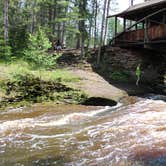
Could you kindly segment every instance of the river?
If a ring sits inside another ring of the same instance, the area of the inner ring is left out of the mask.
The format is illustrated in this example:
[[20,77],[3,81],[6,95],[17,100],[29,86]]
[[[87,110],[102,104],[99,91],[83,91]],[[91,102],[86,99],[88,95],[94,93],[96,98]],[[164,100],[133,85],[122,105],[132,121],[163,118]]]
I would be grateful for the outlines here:
[[111,107],[94,107],[70,105],[38,104],[30,107],[13,109],[5,111],[1,111],[0,116],[0,166],[64,166],[145,166],[166,166],[166,101],[158,100],[138,98],[136,103],[126,106],[119,103],[117,106]]

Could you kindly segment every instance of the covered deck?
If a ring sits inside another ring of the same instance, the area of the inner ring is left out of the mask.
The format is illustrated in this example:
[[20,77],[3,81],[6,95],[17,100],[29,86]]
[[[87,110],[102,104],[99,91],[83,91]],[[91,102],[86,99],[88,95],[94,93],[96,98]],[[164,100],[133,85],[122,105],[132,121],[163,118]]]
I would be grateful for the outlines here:
[[[111,41],[111,44],[117,46],[121,46],[126,47],[131,46],[129,47],[135,46],[139,46],[149,48],[151,47],[156,48],[154,47],[166,48],[166,0],[152,0],[136,5],[132,6],[125,11],[116,15],[110,16],[108,17],[115,17],[115,32],[114,37]],[[117,33],[117,23],[118,17],[123,18],[123,30],[121,33]]]

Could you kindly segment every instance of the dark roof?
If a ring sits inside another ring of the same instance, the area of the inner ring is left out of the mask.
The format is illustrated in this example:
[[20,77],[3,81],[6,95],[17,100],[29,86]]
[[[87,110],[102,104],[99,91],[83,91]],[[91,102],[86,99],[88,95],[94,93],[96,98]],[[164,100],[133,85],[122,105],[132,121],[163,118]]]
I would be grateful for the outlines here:
[[115,15],[109,16],[108,17],[118,16],[119,17],[125,18],[131,20],[135,20],[135,21],[139,20],[145,16],[154,12],[158,10],[166,7],[166,0],[148,0],[150,1],[146,1],[146,2],[135,5],[134,5],[130,7],[126,10],[122,12]]

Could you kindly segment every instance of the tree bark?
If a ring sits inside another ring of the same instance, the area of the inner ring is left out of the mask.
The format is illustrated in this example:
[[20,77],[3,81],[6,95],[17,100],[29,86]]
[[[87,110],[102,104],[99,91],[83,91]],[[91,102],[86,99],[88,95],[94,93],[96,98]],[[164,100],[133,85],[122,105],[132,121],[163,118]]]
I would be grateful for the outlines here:
[[30,32],[33,33],[34,33],[36,24],[37,19],[36,21],[36,13],[35,9],[37,4],[36,1],[34,1],[32,7],[33,8],[31,13],[32,21],[30,27]]
[[97,0],[95,0],[95,9],[94,20],[95,18],[94,23],[94,48],[96,48],[97,42],[97,17],[98,9],[98,5]]
[[107,0],[104,0],[103,14],[102,19],[101,29],[100,40],[99,49],[97,59],[97,65],[99,65],[100,61],[101,52],[101,48],[103,45],[103,36],[104,28],[105,20],[106,8]]
[[[107,31],[108,23],[108,19],[106,18],[105,26],[105,30],[104,39],[103,40],[105,45],[107,43],[106,39]],[[107,10],[106,17],[110,16],[109,15],[110,4],[111,0],[108,0],[107,5]]]
[[92,15],[90,16],[89,23],[89,30],[88,35],[89,33],[87,44],[87,48],[89,48],[92,37],[93,36],[92,33],[93,19],[95,11],[95,0],[93,0],[92,3]]
[[55,34],[56,32],[56,25],[55,20],[57,16],[57,4],[56,0],[52,1],[54,2],[53,10],[53,14],[52,21],[53,19],[52,28],[52,33]]
[[79,21],[79,28],[81,40],[80,39],[81,43],[81,56],[82,58],[85,54],[85,50],[84,47],[86,36],[85,38],[86,34],[85,21],[86,20],[84,20],[86,16],[86,10],[87,0],[81,0],[83,1],[79,1],[79,8],[80,16],[82,20]]
[[52,12],[52,6],[50,4],[48,8],[48,12],[49,18],[48,16],[49,22],[48,24],[50,29],[52,26],[52,21],[53,17]]
[[134,0],[130,0],[130,6],[133,6],[134,4]]
[[9,32],[9,14],[8,16],[9,8],[9,0],[4,0],[4,12],[3,10],[4,18],[4,40],[7,41],[8,40]]

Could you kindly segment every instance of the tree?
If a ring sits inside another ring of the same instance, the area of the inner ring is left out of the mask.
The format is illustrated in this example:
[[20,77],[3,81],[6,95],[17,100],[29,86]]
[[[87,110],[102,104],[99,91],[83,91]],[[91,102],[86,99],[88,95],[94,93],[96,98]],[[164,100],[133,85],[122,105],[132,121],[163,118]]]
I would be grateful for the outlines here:
[[7,41],[8,40],[9,30],[9,18],[8,14],[9,10],[9,0],[4,0],[4,6],[3,10],[4,20],[4,40]]
[[[108,19],[106,18],[105,29],[104,40],[103,38],[104,41],[104,45],[106,42],[106,37],[107,33]],[[109,16],[110,6],[110,4],[111,0],[108,0],[107,5],[107,11],[106,16],[107,18]]]
[[[36,34],[38,27],[42,27],[43,30],[50,41],[59,39],[63,43],[68,47],[72,48],[77,46],[77,48],[81,49],[81,56],[83,57],[85,53],[84,46],[88,48],[93,46],[94,48],[98,46],[101,40],[101,46],[103,45],[103,41],[106,40],[107,32],[107,22],[105,26],[105,18],[109,11],[109,7],[111,3],[116,0],[105,0],[106,3],[100,0],[37,0],[10,0],[10,6],[9,4],[9,0],[0,1],[0,10],[1,8],[0,17],[0,25],[3,26],[1,36],[5,41],[9,41],[9,43],[12,48],[12,55],[19,57],[22,55],[22,50],[27,47],[28,39],[28,34]],[[101,29],[97,26],[102,24]],[[104,15],[101,19],[101,16],[104,11]],[[105,9],[102,8],[105,6]]]
[[100,62],[101,50],[102,45],[103,47],[103,34],[104,30],[105,18],[106,8],[107,0],[104,0],[103,11],[102,19],[101,30],[100,38],[99,49],[97,59],[97,64],[101,63]]

